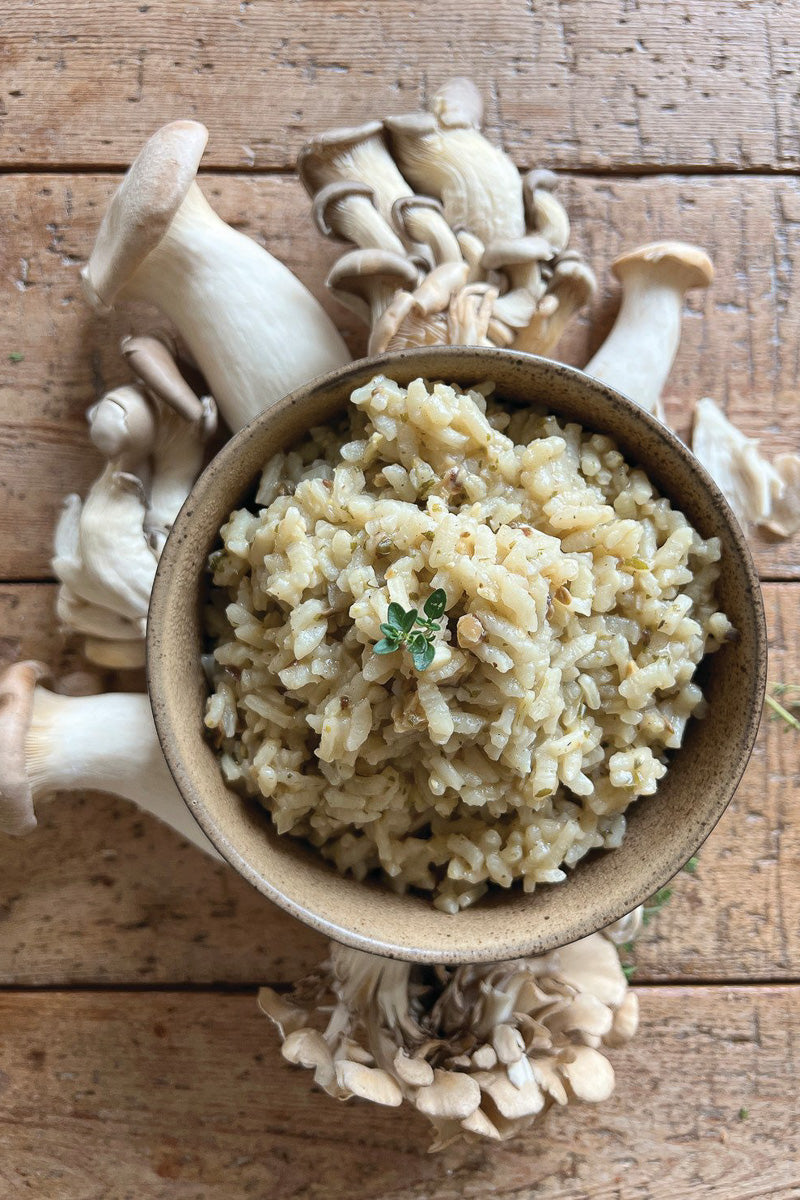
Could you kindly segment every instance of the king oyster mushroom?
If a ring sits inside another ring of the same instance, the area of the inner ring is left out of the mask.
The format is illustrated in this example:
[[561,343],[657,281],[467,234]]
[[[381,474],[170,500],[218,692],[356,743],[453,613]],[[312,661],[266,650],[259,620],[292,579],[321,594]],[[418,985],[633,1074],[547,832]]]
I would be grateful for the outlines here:
[[159,818],[214,858],[220,857],[195,822],[172,780],[157,737],[147,696],[136,693],[113,693],[73,696],[57,695],[37,683],[47,670],[42,664],[29,661],[15,664],[0,674],[0,832],[17,835],[29,832],[36,824],[36,805],[40,798],[60,791],[101,791],[124,797]]
[[154,304],[170,318],[204,375],[228,426],[234,431],[302,382],[349,362],[349,352],[322,307],[290,272],[250,238],[226,225],[210,207],[194,179],[208,136],[204,125],[186,120],[167,124],[150,138],[129,170],[103,218],[91,256],[82,274],[86,297],[100,310],[135,300]]
[[437,969],[433,976],[422,968],[331,944],[329,960],[286,998],[265,987],[259,994],[260,1007],[279,1029],[287,1060],[314,1068],[316,1082],[338,1099],[359,1096],[385,1105],[405,1099],[434,1123],[437,1148],[459,1137],[509,1138],[555,1103],[562,1105],[578,1099],[594,1102],[607,1098],[614,1086],[614,1072],[600,1048],[621,1043],[635,1034],[638,1009],[610,937],[629,931],[634,918],[548,955],[505,963]]
[[681,242],[665,241],[641,246],[618,257],[612,264],[612,270],[622,284],[622,302],[616,321],[605,341],[584,369],[589,374],[622,392],[663,421],[661,394],[678,349],[684,298],[688,289],[708,287],[713,278],[713,266],[707,255],[698,247]]

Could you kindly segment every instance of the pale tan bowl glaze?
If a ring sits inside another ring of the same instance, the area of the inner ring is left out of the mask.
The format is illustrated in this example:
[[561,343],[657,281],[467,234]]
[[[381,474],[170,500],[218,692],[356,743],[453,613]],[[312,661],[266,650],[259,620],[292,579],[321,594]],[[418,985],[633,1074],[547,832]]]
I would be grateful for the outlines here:
[[[719,490],[678,440],[632,402],[576,370],[550,361],[514,352],[453,347],[424,349],[357,362],[288,395],[230,440],[199,479],[182,510],[163,551],[153,591],[147,630],[149,690],[160,740],[177,785],[202,828],[228,862],[268,898],[329,937],[366,951],[419,962],[444,963],[489,961],[540,953],[590,934],[625,914],[667,882],[695,852],[723,814],[746,766],[758,728],[765,685],[767,652],[763,605],[756,572],[742,534]],[[266,811],[224,786],[216,756],[202,734],[207,687],[201,668],[201,604],[206,560],[229,513],[251,494],[260,469],[271,455],[342,412],[350,393],[380,370],[404,385],[419,375],[465,386],[488,379],[496,381],[498,397],[518,403],[539,402],[556,414],[613,437],[626,457],[638,464],[705,537],[718,536],[723,546],[719,600],[741,635],[706,661],[704,687],[710,706],[706,719],[693,721],[655,796],[642,799],[630,808],[627,836],[621,848],[587,857],[560,885],[540,887],[533,895],[499,889],[455,917],[438,911],[424,896],[397,896],[378,882],[360,883],[341,876],[309,847],[275,832]]]

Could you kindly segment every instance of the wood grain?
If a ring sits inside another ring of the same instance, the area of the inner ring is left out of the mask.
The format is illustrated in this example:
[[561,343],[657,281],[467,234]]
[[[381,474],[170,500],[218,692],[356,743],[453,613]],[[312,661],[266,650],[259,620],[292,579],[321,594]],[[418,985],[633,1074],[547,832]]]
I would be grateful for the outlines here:
[[363,1102],[338,1103],[313,1089],[309,1074],[280,1060],[276,1035],[256,1009],[254,995],[149,993],[29,994],[0,996],[0,1140],[4,1148],[0,1170],[6,1196],[34,1195],[41,1200],[241,1200],[247,1197],[370,1200],[452,1200],[485,1197],[546,1200],[702,1200],[787,1200],[800,1194],[800,1143],[795,1115],[800,1101],[792,1030],[800,1020],[800,987],[717,989],[671,987],[643,990],[641,1037],[629,1047],[613,1052],[618,1091],[604,1104],[550,1111],[543,1124],[502,1145],[465,1145],[429,1157],[426,1121],[411,1110],[367,1108]]
[[[146,984],[279,983],[299,978],[325,956],[325,941],[265,901],[231,870],[214,863],[158,822],[119,799],[72,793],[38,804],[39,828],[25,840],[0,839],[0,985]],[[800,800],[797,766],[800,736],[765,718],[749,769],[731,807],[701,852],[697,874],[682,873],[674,884],[675,896],[636,946],[637,981],[796,979],[800,958],[800,829],[794,817]],[[66,656],[51,620],[53,585],[17,585],[0,587],[0,620],[5,637],[0,646],[0,661],[31,656],[74,667],[74,657]],[[800,584],[769,584],[765,589],[770,634],[772,679],[800,679]]]
[[[668,387],[668,412],[675,425],[685,433],[695,399],[707,394],[717,397],[746,432],[762,436],[770,452],[799,447],[798,368],[800,353],[800,183],[797,179],[670,177],[618,180],[579,177],[564,179],[562,193],[573,218],[574,240],[596,267],[602,284],[599,300],[568,335],[558,353],[578,366],[585,363],[611,325],[619,295],[607,265],[622,249],[653,238],[679,236],[706,245],[717,262],[717,279],[711,291],[689,296],[682,345]],[[103,207],[118,180],[111,176],[7,176],[9,231],[0,248],[0,296],[6,327],[0,359],[0,578],[47,578],[54,521],[64,494],[87,489],[99,462],[86,437],[84,410],[104,390],[127,378],[117,348],[121,332],[151,324],[143,311],[102,318],[91,313],[79,294],[78,267],[89,252]],[[294,177],[205,176],[203,188],[227,221],[253,235],[279,257],[319,296],[345,333],[354,353],[363,353],[365,337],[353,318],[324,293],[324,276],[340,248],[312,229],[305,194]],[[800,578],[797,543],[760,539],[755,543],[759,567],[765,578]],[[9,362],[8,354],[24,354],[22,362]]]
[[586,168],[792,169],[799,161],[795,91],[800,49],[800,10],[784,0],[636,0],[594,4],[557,0],[450,0],[425,5],[407,0],[295,0],[290,5],[277,0],[208,0],[177,6],[164,0],[137,5],[110,0],[99,9],[86,0],[63,0],[51,5],[14,5],[3,20],[0,165],[126,165],[155,127],[175,117],[196,117],[210,125],[209,166],[241,168],[290,168],[304,139],[322,129],[418,108],[441,82],[458,72],[473,75],[486,99],[488,132],[501,139],[520,164]]

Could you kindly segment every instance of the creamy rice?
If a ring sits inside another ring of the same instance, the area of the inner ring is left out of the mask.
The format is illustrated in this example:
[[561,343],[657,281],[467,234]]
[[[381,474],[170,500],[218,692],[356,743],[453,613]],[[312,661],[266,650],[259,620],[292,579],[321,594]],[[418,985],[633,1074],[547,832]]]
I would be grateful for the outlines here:
[[[637,469],[628,465],[610,440],[536,410],[507,411],[486,399],[490,385],[470,392],[417,380],[406,389],[380,375],[353,393],[348,418],[337,428],[315,429],[299,447],[266,463],[253,506],[232,512],[211,562],[213,578],[207,628],[215,650],[207,662],[212,684],[205,720],[227,781],[265,804],[279,833],[307,839],[340,870],[360,879],[377,868],[396,890],[422,889],[449,913],[475,902],[490,885],[557,883],[590,849],[617,847],[625,836],[625,810],[637,797],[654,793],[691,715],[702,715],[703,697],[693,678],[699,660],[732,633],[714,598],[720,543],[703,539]],[[384,656],[374,653],[390,601],[418,609],[437,587],[448,595],[432,666],[418,673],[406,648]]]

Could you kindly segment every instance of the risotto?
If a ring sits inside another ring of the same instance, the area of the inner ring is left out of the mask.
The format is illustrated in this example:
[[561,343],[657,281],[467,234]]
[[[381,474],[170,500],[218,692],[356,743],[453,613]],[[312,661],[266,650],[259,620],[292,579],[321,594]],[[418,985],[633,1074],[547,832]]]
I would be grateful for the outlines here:
[[[377,869],[395,890],[421,889],[448,913],[474,903],[491,886],[555,884],[589,851],[621,844],[628,805],[655,790],[692,714],[702,715],[703,699],[693,674],[702,657],[732,635],[730,623],[714,604],[720,544],[703,539],[609,440],[536,410],[508,411],[490,400],[490,385],[469,391],[416,379],[407,389],[380,375],[353,393],[348,416],[338,427],[313,429],[306,441],[266,463],[253,505],[232,512],[210,561],[212,584],[207,619],[211,689],[205,720],[227,782],[265,805],[278,832],[305,839],[340,870],[360,879]],[[387,646],[385,635],[398,612],[423,611],[445,610],[423,628],[432,649],[421,658],[401,642]]]

